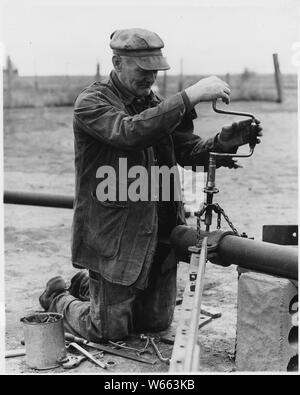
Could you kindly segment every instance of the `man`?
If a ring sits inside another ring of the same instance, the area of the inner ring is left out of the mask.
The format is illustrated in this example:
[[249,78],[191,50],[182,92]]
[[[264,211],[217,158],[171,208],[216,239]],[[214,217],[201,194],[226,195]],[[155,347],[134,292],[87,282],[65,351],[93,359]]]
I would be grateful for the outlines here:
[[[61,277],[56,277],[48,282],[46,289],[40,298],[40,303],[45,310],[63,313],[67,331],[94,341],[123,339],[132,331],[158,331],[166,329],[172,321],[176,298],[176,281],[177,261],[169,244],[170,233],[176,225],[185,223],[183,205],[172,193],[168,202],[161,198],[161,191],[165,186],[160,183],[159,195],[153,199],[135,200],[124,194],[124,184],[127,190],[134,181],[121,175],[124,159],[129,172],[135,166],[141,166],[149,175],[154,165],[172,168],[178,164],[182,166],[207,166],[209,151],[236,152],[238,147],[249,142],[250,121],[239,122],[225,128],[213,138],[204,141],[193,133],[193,120],[196,116],[193,107],[198,103],[220,98],[229,104],[230,89],[227,84],[216,77],[208,77],[167,99],[163,100],[151,91],[158,70],[166,70],[170,67],[162,54],[163,42],[157,34],[143,29],[127,29],[114,32],[111,36],[112,60],[114,68],[107,80],[92,84],[79,95],[75,103],[74,120],[76,185],[73,223],[72,260],[74,267],[88,269],[89,273],[81,271],[73,278],[69,290]],[[113,199],[105,200],[99,191],[100,182],[105,180],[102,169],[112,168],[116,175],[115,184],[106,186],[113,189]],[[236,167],[234,161],[226,159],[221,165]],[[175,175],[171,189],[178,188],[178,179]],[[255,132],[261,136],[261,128],[257,125]]]

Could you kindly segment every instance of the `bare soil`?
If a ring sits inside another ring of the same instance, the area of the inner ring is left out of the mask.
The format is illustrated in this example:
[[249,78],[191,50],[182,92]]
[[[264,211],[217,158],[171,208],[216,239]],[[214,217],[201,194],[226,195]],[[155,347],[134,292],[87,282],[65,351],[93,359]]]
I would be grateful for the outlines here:
[[[230,107],[237,110],[253,112],[261,121],[264,128],[264,138],[252,158],[239,161],[245,168],[237,170],[219,169],[217,173],[217,185],[221,192],[214,199],[224,208],[239,231],[246,231],[249,236],[261,239],[262,225],[267,224],[297,224],[297,115],[296,90],[286,91],[286,99],[284,104],[265,102],[233,103]],[[6,344],[8,350],[19,348],[23,333],[20,318],[28,313],[39,309],[38,298],[49,278],[60,274],[68,281],[75,272],[70,263],[70,232],[72,217],[72,210],[10,205],[5,205],[5,268],[6,300]],[[74,169],[72,123],[72,108],[53,108],[10,109],[5,111],[4,139],[5,161],[5,189],[74,195]],[[208,264],[204,297],[205,305],[220,309],[222,317],[214,320],[199,331],[199,339],[201,346],[201,372],[230,372],[236,370],[232,358],[235,342],[237,296],[237,276],[236,267],[223,268]],[[198,118],[195,122],[195,131],[205,138],[218,132],[222,126],[237,117],[215,115],[208,103],[197,107]],[[169,367],[161,362],[153,366],[131,362],[115,357],[104,357],[118,362],[111,372],[167,372]],[[26,365],[23,357],[7,360],[7,373],[33,373]],[[84,362],[76,369],[67,373],[104,373],[90,362]],[[182,294],[187,276],[187,264],[180,264],[178,279],[178,295]],[[160,343],[159,347],[164,355],[171,356],[172,346]],[[136,336],[131,336],[129,343],[142,346]],[[176,314],[171,330],[175,331],[178,314]],[[63,369],[59,368],[48,373],[61,373]],[[193,217],[189,223],[196,224]]]

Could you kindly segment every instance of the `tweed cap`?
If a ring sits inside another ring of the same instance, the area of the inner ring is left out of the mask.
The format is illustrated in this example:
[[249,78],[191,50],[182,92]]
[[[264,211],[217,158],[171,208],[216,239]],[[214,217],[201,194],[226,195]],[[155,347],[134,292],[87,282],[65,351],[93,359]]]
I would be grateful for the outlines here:
[[163,48],[164,44],[161,38],[156,33],[143,29],[136,28],[132,29],[128,29],[118,30],[112,33],[111,36],[110,46],[115,54],[122,56],[126,56],[133,57],[136,63],[141,69],[148,70],[166,70],[171,69],[162,53],[161,48]]

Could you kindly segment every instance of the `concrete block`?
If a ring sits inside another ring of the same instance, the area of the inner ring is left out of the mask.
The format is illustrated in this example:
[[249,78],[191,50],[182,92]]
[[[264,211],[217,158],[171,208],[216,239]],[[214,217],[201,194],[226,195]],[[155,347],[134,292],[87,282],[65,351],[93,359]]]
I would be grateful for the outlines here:
[[236,344],[236,370],[245,372],[258,371],[262,372],[267,371],[279,372],[280,371],[298,371],[298,294],[297,283],[292,283],[288,280],[252,272],[241,273],[239,278],[238,291],[237,341]]

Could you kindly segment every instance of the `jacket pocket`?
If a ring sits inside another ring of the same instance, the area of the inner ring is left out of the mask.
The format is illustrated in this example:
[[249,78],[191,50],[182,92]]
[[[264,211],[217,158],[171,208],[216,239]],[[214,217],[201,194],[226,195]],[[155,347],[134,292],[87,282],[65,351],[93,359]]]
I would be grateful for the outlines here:
[[88,247],[96,252],[100,256],[107,258],[113,258],[118,254],[122,237],[124,231],[129,209],[127,202],[112,202],[106,201],[104,202],[98,201],[96,197],[92,195],[90,201],[88,217],[86,225],[86,242]]

